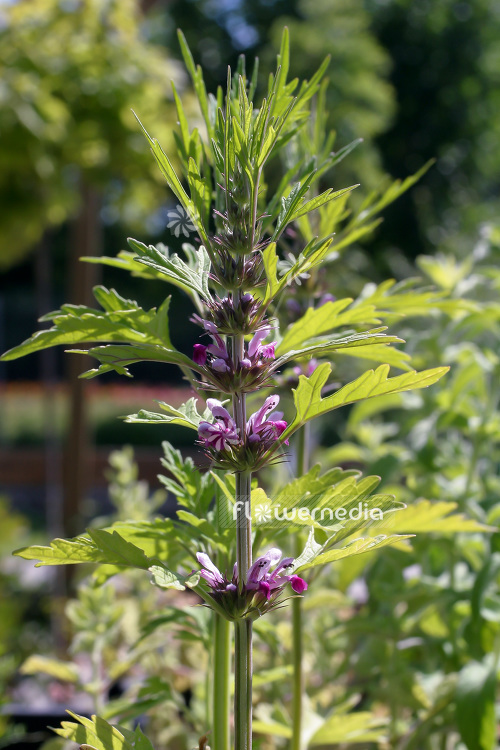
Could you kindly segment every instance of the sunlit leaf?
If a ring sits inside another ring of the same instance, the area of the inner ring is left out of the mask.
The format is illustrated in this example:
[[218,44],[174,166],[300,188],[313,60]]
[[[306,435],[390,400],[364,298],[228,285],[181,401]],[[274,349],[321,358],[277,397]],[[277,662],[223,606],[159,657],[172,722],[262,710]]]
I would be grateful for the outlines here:
[[349,404],[368,398],[415,389],[426,387],[435,383],[448,371],[449,367],[440,367],[420,372],[411,372],[388,379],[388,374],[390,369],[388,365],[382,365],[375,370],[368,371],[354,381],[344,386],[335,393],[323,399],[321,392],[331,372],[331,365],[326,363],[319,366],[310,378],[300,375],[298,388],[294,390],[294,401],[296,409],[296,416],[282,436],[282,440],[286,439],[302,425],[314,418],[344,405]]

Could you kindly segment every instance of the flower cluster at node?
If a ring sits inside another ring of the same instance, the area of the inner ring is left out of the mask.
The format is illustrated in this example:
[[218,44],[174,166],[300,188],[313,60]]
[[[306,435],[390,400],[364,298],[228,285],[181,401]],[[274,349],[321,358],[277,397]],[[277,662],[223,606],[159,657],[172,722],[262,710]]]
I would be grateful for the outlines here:
[[228,335],[241,334],[251,334],[264,324],[265,309],[259,300],[255,299],[253,295],[249,293],[245,293],[235,299],[233,296],[227,296],[221,299],[217,297],[213,300],[207,301],[206,304],[219,333]]
[[263,343],[269,336],[272,330],[269,324],[262,325],[254,334],[246,349],[242,358],[235,362],[234,358],[228,348],[217,327],[212,321],[206,320],[195,314],[192,320],[202,326],[211,339],[211,343],[207,345],[195,344],[193,351],[193,362],[204,369],[206,380],[202,385],[206,389],[219,390],[226,393],[241,392],[249,392],[270,384],[269,380],[272,370],[269,366],[269,360],[275,359],[275,350],[277,342]]
[[256,619],[284,601],[278,599],[288,583],[296,594],[301,594],[309,588],[307,582],[297,575],[287,573],[293,566],[294,558],[282,558],[282,552],[276,547],[257,559],[246,573],[242,581],[239,580],[237,565],[235,564],[231,579],[219,571],[206,553],[197,553],[196,557],[202,568],[200,574],[210,588],[210,595],[219,611],[223,611],[225,616],[230,620],[243,619]]
[[279,402],[279,396],[274,395],[268,397],[260,409],[249,417],[246,423],[245,434],[241,435],[233,418],[220,401],[216,399],[207,399],[207,405],[214,418],[213,422],[201,421],[199,427],[199,436],[213,461],[219,467],[240,470],[244,468],[255,469],[260,467],[264,458],[272,448],[276,446],[276,442],[287,428],[287,422],[283,420],[283,413],[274,411]]

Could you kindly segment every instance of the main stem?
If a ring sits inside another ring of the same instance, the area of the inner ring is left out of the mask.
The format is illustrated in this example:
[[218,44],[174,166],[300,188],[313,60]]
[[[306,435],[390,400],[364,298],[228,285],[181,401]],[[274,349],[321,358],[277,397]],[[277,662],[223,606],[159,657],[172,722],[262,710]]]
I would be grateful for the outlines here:
[[[235,750],[251,750],[252,744],[252,623],[248,620],[235,622],[235,686],[234,709],[235,735]],[[250,495],[251,491],[251,471],[236,472],[236,551],[239,585],[243,585],[246,574],[252,563],[252,540]],[[246,397],[244,393],[234,393],[233,398],[233,415],[241,436],[244,437],[246,424]],[[233,360],[236,365],[244,357],[244,339],[243,334],[233,337]]]
[[[303,607],[301,598],[293,598],[292,603],[292,648],[293,670],[292,717],[292,737],[291,750],[303,750],[303,703],[304,685],[303,662]],[[297,476],[302,476],[308,471],[309,456],[310,424],[302,427],[298,434],[297,455]],[[295,558],[301,554],[302,536],[298,532],[295,537]]]
[[214,660],[213,683],[213,747],[219,750],[230,750],[229,713],[230,697],[231,639],[230,622],[214,611]]

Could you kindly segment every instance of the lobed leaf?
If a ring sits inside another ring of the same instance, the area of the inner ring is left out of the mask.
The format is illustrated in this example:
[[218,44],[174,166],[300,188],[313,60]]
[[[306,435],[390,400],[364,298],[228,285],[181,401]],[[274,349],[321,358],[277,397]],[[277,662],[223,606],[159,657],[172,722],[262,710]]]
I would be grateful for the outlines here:
[[90,342],[113,342],[135,345],[130,348],[121,346],[111,350],[106,347],[93,349],[89,353],[108,363],[128,358],[128,363],[146,359],[186,364],[189,366],[190,360],[174,348],[170,339],[168,323],[169,297],[158,307],[145,312],[135,301],[124,299],[114,289],[109,290],[102,286],[96,286],[93,293],[104,310],[99,310],[79,305],[63,305],[61,309],[44,316],[40,320],[53,322],[53,327],[39,331],[26,341],[3,354],[1,360],[11,360],[59,344],[78,344]]
[[164,402],[158,401],[159,406],[167,413],[165,414],[150,412],[145,410],[141,410],[136,414],[132,414],[126,417],[125,421],[128,423],[175,424],[193,429],[197,431],[200,423],[205,417],[198,412],[196,407],[197,399],[192,398],[178,408],[170,406]]
[[300,567],[296,566],[295,570],[301,572],[310,568],[323,565],[345,558],[373,551],[375,549],[395,544],[412,537],[414,535],[408,534],[406,535],[380,535],[376,537],[361,538],[354,540],[344,547],[329,550],[321,553],[311,559]]
[[298,389],[294,389],[294,401],[296,409],[296,416],[281,437],[282,442],[286,439],[304,424],[314,418],[344,405],[350,404],[367,398],[427,387],[438,381],[450,368],[440,367],[418,372],[413,371],[388,379],[389,365],[382,365],[375,370],[368,371],[354,381],[342,387],[335,393],[325,398],[321,397],[321,392],[331,372],[331,365],[326,363],[319,366],[309,378],[303,375],[300,376]]
[[[210,260],[208,254],[203,246],[198,249],[193,249],[188,255],[188,264],[175,253],[170,255],[167,247],[161,245],[155,246],[151,245],[147,246],[129,237],[128,242],[130,246],[136,253],[134,260],[151,268],[160,274],[167,277],[170,282],[187,292],[194,292],[205,300],[210,300],[211,296],[208,286],[208,275],[210,271]],[[190,246],[185,244],[185,251]],[[193,264],[193,255],[195,259]]]
[[67,712],[77,723],[65,721],[61,722],[61,727],[53,730],[57,735],[80,745],[90,746],[96,750],[153,750],[150,742],[142,733],[139,728],[134,732],[112,726],[103,718],[93,715],[90,719],[78,715],[68,710]]

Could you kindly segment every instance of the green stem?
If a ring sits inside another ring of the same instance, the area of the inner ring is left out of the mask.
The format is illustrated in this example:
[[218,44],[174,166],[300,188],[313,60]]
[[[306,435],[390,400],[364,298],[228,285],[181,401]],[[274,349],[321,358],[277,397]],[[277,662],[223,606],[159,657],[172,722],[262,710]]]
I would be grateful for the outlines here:
[[303,658],[303,615],[302,600],[297,598],[292,600],[292,644],[293,678],[292,713],[292,750],[302,750],[302,726],[303,722],[302,709],[302,702],[304,689]]
[[[252,742],[252,623],[248,621],[236,621],[235,626],[235,685],[234,708],[235,738],[235,750],[251,750]],[[241,588],[252,562],[251,491],[251,471],[242,471],[235,474],[236,486],[236,554],[239,584]],[[246,397],[244,393],[234,393],[233,398],[233,415],[241,436],[245,436],[246,420]],[[243,334],[233,337],[233,360],[236,364],[244,357],[244,339]]]
[[214,650],[213,693],[212,697],[213,709],[213,747],[219,750],[230,750],[229,716],[230,712],[230,678],[231,656],[231,638],[230,623],[220,615],[214,612]]
[[235,750],[251,750],[252,744],[252,622],[248,620],[240,620],[235,622],[235,699],[234,703],[235,725]]
[[[303,750],[303,704],[304,684],[303,661],[303,607],[301,598],[293,598],[292,603],[292,651],[293,673],[292,714],[292,735],[291,750]],[[298,433],[297,448],[297,476],[302,476],[308,471],[309,455],[310,425],[304,425]],[[295,537],[295,543],[294,556],[296,557],[300,554],[302,545],[302,535],[298,532]]]

